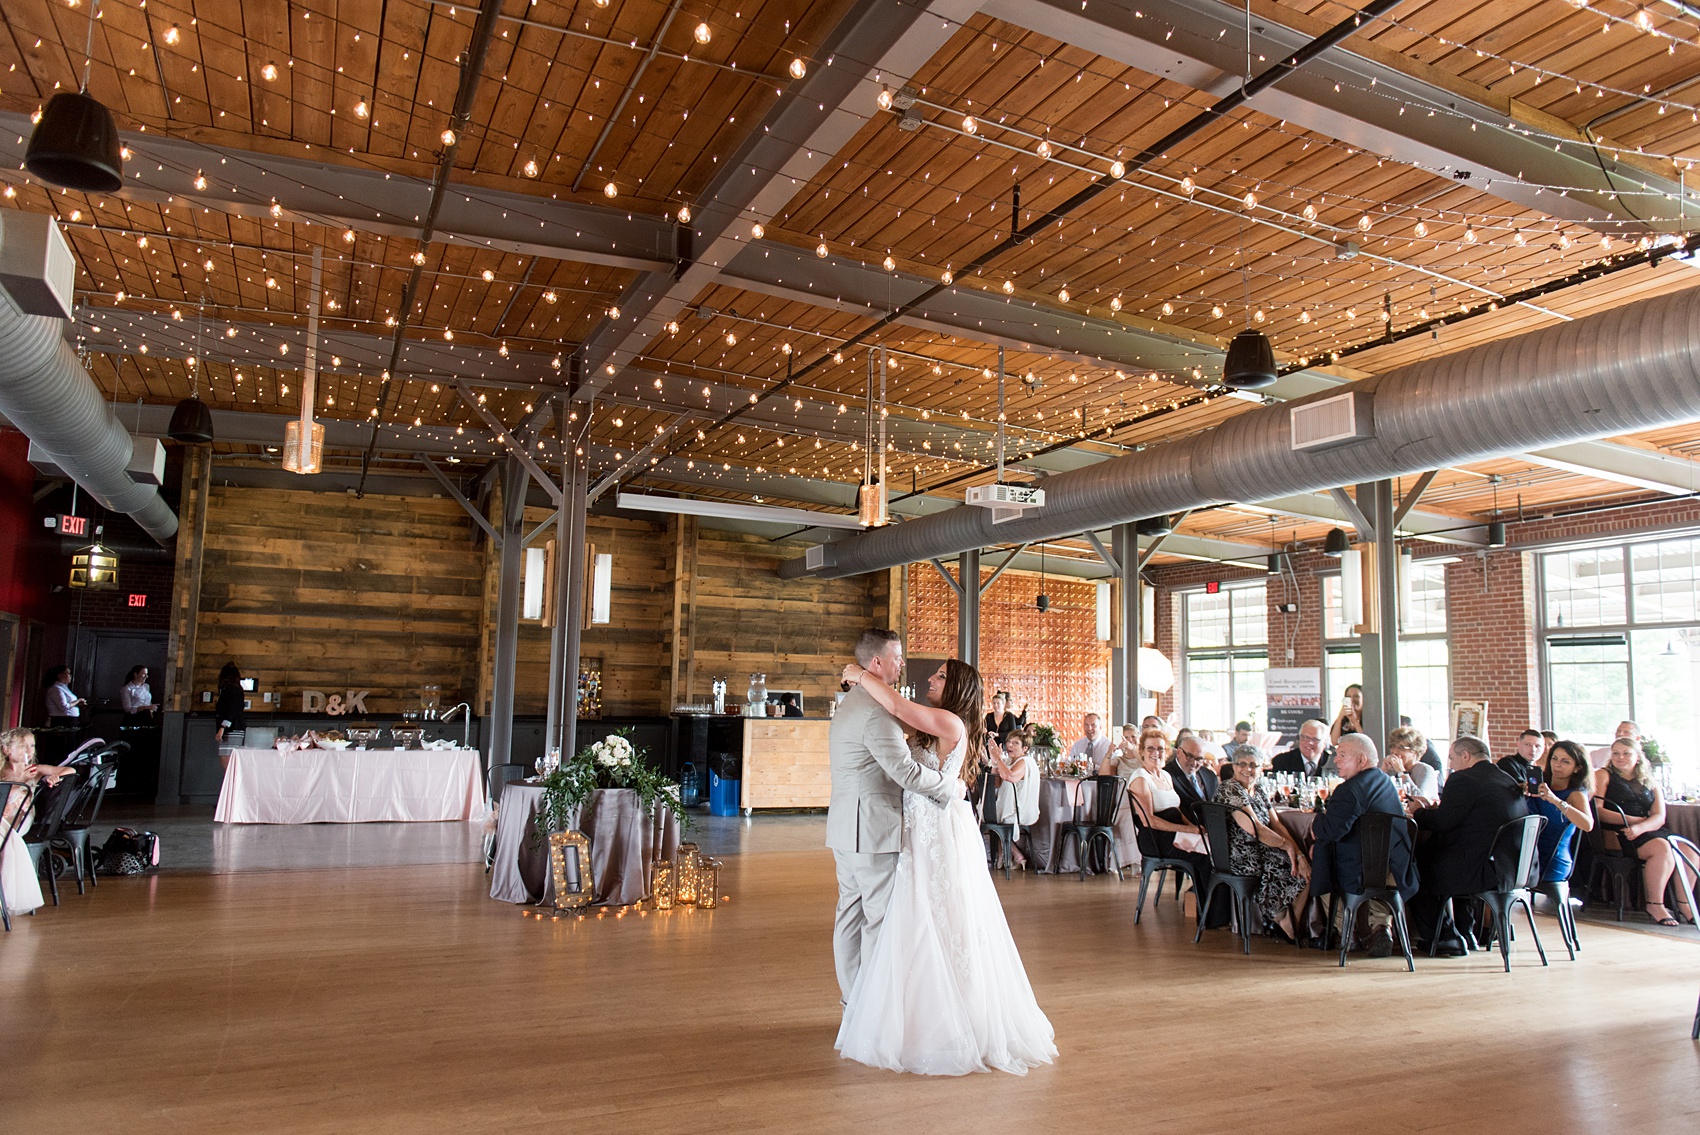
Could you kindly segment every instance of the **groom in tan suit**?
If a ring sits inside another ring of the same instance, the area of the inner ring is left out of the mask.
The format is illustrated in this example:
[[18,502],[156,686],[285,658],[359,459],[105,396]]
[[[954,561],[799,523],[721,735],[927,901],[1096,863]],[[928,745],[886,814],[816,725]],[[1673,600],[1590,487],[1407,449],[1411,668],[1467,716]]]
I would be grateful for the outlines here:
[[[903,827],[903,791],[928,795],[943,805],[963,796],[962,782],[919,764],[911,756],[898,721],[877,704],[859,684],[846,693],[829,727],[829,745],[832,786],[825,845],[834,852],[839,892],[834,934],[836,972],[843,998],[847,1001],[865,955],[871,950],[887,909],[898,860]],[[903,673],[903,647],[897,635],[886,629],[871,629],[862,634],[855,647],[856,660],[870,678],[895,687]]]

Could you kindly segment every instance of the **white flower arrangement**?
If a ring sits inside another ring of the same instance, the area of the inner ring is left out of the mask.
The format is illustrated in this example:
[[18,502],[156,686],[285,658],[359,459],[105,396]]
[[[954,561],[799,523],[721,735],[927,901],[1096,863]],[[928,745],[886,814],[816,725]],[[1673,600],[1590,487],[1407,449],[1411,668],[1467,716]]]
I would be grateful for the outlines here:
[[635,758],[635,751],[629,740],[621,735],[615,734],[590,746],[589,752],[593,760],[603,768],[613,770],[631,768]]

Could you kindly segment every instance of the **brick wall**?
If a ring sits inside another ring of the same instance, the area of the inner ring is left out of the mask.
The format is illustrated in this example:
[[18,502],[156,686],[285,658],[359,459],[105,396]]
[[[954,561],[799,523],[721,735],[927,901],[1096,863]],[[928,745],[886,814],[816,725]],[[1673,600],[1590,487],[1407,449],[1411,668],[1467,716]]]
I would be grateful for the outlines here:
[[[120,556],[119,587],[116,591],[85,591],[72,593],[72,617],[83,627],[108,629],[169,630],[174,565],[169,562],[143,562]],[[129,605],[130,595],[145,595],[145,605],[136,608]]]

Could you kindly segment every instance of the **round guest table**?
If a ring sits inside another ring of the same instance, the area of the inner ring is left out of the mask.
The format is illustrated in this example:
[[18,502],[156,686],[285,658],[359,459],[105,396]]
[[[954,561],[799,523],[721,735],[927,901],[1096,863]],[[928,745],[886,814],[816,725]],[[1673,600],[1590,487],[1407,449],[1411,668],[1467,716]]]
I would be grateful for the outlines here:
[[[1017,843],[1034,871],[1053,874],[1079,872],[1078,843],[1071,839],[1063,847],[1063,833],[1068,825],[1088,817],[1092,801],[1082,799],[1083,792],[1092,792],[1092,787],[1082,789],[1082,779],[1071,777],[1045,777],[1041,781],[1037,822],[1023,829]],[[1117,814],[1116,831],[1117,852],[1122,866],[1137,871],[1141,860],[1130,812],[1131,804],[1125,801]],[[1101,844],[1088,869],[1097,873],[1108,869]]]
[[[677,856],[680,826],[676,813],[658,803],[655,816],[645,816],[635,789],[601,789],[593,791],[569,826],[589,837],[595,903],[622,907],[648,897],[651,866],[657,859],[670,860]],[[552,903],[554,894],[547,841],[537,834],[536,818],[544,797],[542,785],[517,781],[506,784],[498,807],[498,822],[493,852],[491,898],[524,905]]]

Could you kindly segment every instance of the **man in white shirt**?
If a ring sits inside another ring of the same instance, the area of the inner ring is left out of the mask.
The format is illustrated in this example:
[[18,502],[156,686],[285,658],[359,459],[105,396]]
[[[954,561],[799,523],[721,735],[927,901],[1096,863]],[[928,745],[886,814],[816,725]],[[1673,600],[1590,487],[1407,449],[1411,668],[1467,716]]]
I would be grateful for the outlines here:
[[1068,753],[1068,758],[1072,760],[1087,759],[1095,771],[1109,753],[1112,746],[1111,738],[1101,733],[1100,718],[1096,713],[1085,714],[1083,722],[1083,737],[1075,742]]
[[46,708],[50,719],[76,719],[80,717],[80,707],[86,703],[86,699],[79,698],[70,688],[71,672],[70,667],[62,667],[54,672],[52,683],[46,693]]
[[[1614,740],[1628,738],[1639,744],[1642,738],[1641,732],[1637,723],[1632,720],[1624,720],[1617,725]],[[1590,765],[1596,770],[1605,767],[1609,760],[1611,745],[1590,751]]]

